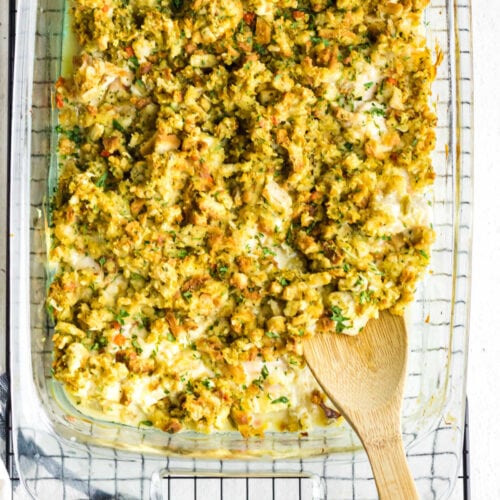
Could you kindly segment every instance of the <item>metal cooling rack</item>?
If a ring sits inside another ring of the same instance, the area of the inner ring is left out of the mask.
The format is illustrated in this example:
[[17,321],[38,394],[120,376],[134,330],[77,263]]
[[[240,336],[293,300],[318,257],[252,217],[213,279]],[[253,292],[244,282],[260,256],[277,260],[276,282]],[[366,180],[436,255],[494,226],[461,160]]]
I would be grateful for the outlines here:
[[[97,500],[128,497],[116,495],[118,482],[127,482],[129,498],[148,498],[151,474],[161,463],[167,470],[175,460],[156,460],[133,457],[128,461],[116,455],[103,457],[94,456],[90,446],[67,457],[61,447],[54,446],[53,452],[42,451],[44,461],[31,477],[25,478],[38,491],[43,491],[45,487],[52,487],[54,469],[59,472],[64,482],[58,496],[53,497],[62,499],[89,498]],[[237,500],[241,499],[276,500],[305,500],[317,495],[317,485],[307,477],[279,477],[279,463],[270,462],[267,473],[275,477],[221,477],[231,472],[231,467],[226,463],[220,462],[206,468],[203,476],[194,477],[178,473],[168,474],[159,483],[163,500]],[[451,482],[442,465],[449,461],[462,461],[463,470],[458,479],[463,483],[463,489],[457,484],[452,499],[470,499],[468,424],[466,411],[464,447],[462,458],[452,451],[442,450],[441,441],[446,441],[448,435],[454,431],[452,425],[442,421],[436,431],[424,439],[425,443],[418,447],[419,452],[410,450],[409,457],[410,463],[421,463],[427,474],[415,478],[418,484],[426,484],[431,497],[442,483]],[[348,483],[349,498],[357,499],[373,498],[373,483],[368,464],[350,463],[345,465],[318,461],[315,465],[316,472],[325,478],[329,492],[345,491]],[[467,96],[460,102],[464,117],[471,116],[471,93],[470,54],[468,50],[460,50],[460,57],[463,63],[459,95]],[[10,433],[12,429],[9,422],[7,448],[7,466],[13,482],[13,498],[28,498],[21,485],[15,464],[14,455]],[[455,4],[455,14],[458,20],[460,38],[464,41],[462,47],[470,47],[469,5],[467,0]],[[18,438],[20,446],[31,447],[31,451],[36,453],[36,430],[24,429],[23,435]],[[11,53],[9,74],[12,90],[12,51],[14,46],[15,0],[10,0],[10,41]],[[461,178],[465,182],[471,182],[471,150],[459,151],[464,167]],[[75,476],[72,465],[79,460],[85,460],[89,463],[88,477]],[[472,134],[470,123],[463,122],[459,124],[463,134]],[[452,354],[464,356],[466,346],[461,346]],[[460,208],[466,210],[471,200],[462,199]],[[462,269],[458,276],[458,280],[467,278],[467,269]],[[468,233],[471,228],[466,224],[457,229]],[[304,469],[302,462],[296,472],[300,476]],[[459,325],[455,327],[465,331],[466,325]],[[35,154],[34,161],[47,161],[42,157],[37,159]],[[448,151],[437,151],[441,155],[447,155]],[[457,303],[456,307],[462,307],[466,304]],[[203,469],[203,463],[198,462],[198,466]],[[36,102],[33,107],[36,113]]]
[[[312,500],[315,487],[310,478],[296,477],[292,478],[288,477],[221,477],[221,475],[207,473],[207,475],[195,477],[187,475],[174,474],[165,477],[161,485],[161,499],[166,500]],[[76,479],[68,475],[68,487],[81,493],[81,497],[70,497],[97,500],[111,500],[119,497],[106,493],[94,485],[100,481],[90,482],[90,475],[102,481],[105,490],[109,491],[109,485],[118,481],[128,481],[130,498],[149,499],[149,489],[144,480],[144,459],[142,465],[142,476],[136,477],[126,475],[127,467],[120,467],[118,459],[114,459],[112,467],[109,467],[109,459],[93,458],[89,449],[90,464],[89,479]],[[458,481],[451,500],[470,500],[469,451],[468,412],[466,407],[464,440],[462,455],[462,465]],[[8,439],[7,469],[12,480],[13,500],[28,498],[17,473],[11,439]],[[432,460],[431,471],[436,471],[435,458],[446,458],[446,453],[434,452],[428,456],[412,457],[423,459],[428,458]],[[36,479],[40,488],[54,480],[52,476],[40,473]],[[415,478],[418,480],[428,480],[445,481],[449,479],[437,475],[431,478]],[[53,466],[57,467],[62,455],[55,453]],[[352,483],[352,499],[369,497],[357,496],[354,483]],[[66,498],[66,491],[62,490],[60,499]],[[352,476],[343,478],[344,481],[352,481]],[[370,477],[364,477],[365,482],[371,481]],[[12,429],[9,423],[9,436]],[[120,471],[125,471],[125,477]],[[71,459],[78,460],[77,456]]]

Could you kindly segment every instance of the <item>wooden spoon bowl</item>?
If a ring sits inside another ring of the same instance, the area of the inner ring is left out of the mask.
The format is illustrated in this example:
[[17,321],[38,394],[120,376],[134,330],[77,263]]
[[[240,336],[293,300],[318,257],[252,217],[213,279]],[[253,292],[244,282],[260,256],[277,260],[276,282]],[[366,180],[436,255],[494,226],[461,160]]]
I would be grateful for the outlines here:
[[403,390],[406,371],[408,346],[407,331],[403,317],[392,315],[387,312],[381,312],[379,319],[369,321],[365,328],[356,336],[340,334],[318,334],[304,342],[304,353],[306,361],[315,377],[326,393],[358,435],[367,453],[371,465],[380,499],[385,500],[409,500],[418,499],[416,488],[407,463],[402,440],[400,419]]

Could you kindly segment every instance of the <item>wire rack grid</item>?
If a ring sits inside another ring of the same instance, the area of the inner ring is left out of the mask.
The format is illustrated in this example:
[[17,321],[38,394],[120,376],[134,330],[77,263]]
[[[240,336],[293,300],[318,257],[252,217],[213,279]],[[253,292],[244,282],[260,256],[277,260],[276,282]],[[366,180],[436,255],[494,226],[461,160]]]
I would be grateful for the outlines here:
[[[62,442],[35,426],[15,424],[8,429],[14,435],[8,445],[8,464],[14,487],[14,496],[21,499],[27,494],[20,482],[16,467],[15,454],[26,487],[35,497],[68,499],[149,498],[174,500],[235,499],[315,499],[319,498],[354,499],[376,498],[376,494],[368,462],[359,459],[360,452],[344,453],[344,459],[331,461],[325,458],[309,460],[253,462],[160,458],[136,454],[124,455],[115,450],[102,451],[91,445],[74,445]],[[435,15],[443,25],[433,31],[444,52],[443,75],[438,74],[436,82],[438,115],[447,115],[453,107],[453,129],[461,131],[459,136],[453,133],[437,142],[449,146],[436,151],[436,162],[456,167],[455,173],[447,167],[437,174],[436,191],[449,188],[450,183],[457,182],[456,204],[438,198],[434,199],[436,227],[447,244],[434,250],[434,259],[443,261],[454,270],[438,278],[448,285],[455,276],[455,295],[451,300],[436,287],[436,294],[430,303],[421,295],[416,299],[420,307],[415,323],[421,324],[423,315],[431,316],[429,328],[451,329],[453,344],[450,349],[438,342],[412,347],[411,358],[420,359],[423,351],[431,352],[438,364],[451,354],[455,365],[464,366],[467,346],[467,324],[471,187],[471,99],[472,89],[469,5],[468,1],[433,2],[427,13],[431,23]],[[464,431],[463,425],[454,420],[452,405],[459,406],[464,379],[455,377],[447,415],[439,417],[409,450],[408,457],[423,499],[444,498],[452,492],[463,449],[454,442]],[[46,59],[45,70],[33,74],[32,126],[28,140],[31,144],[31,191],[40,193],[31,198],[31,220],[39,219],[45,191],[36,187],[46,182],[45,174],[50,157],[47,130],[50,125],[50,88],[58,58],[35,52],[37,60]],[[420,404],[422,366],[411,362],[405,399],[407,413]],[[61,44],[62,32],[44,32],[38,26],[35,38],[48,39],[51,44]],[[47,17],[61,15],[50,0],[40,0],[39,7]],[[464,488],[455,488],[453,498],[468,498],[468,477],[465,469]],[[32,290],[43,290],[44,273],[30,277]],[[16,224],[16,210],[26,210],[21,200],[11,201],[11,223]],[[51,352],[37,345],[38,354],[50,359]],[[440,124],[437,135],[450,133],[450,126]],[[451,67],[456,68],[456,85],[448,76]],[[457,28],[457,46],[448,36]],[[407,443],[417,437],[410,430],[405,436]],[[19,138],[23,131],[13,130],[14,141]],[[31,229],[32,241],[37,230],[36,221]],[[30,301],[40,304],[35,291]],[[445,378],[452,375],[453,363]],[[15,4],[11,1],[11,12],[15,11]],[[20,86],[22,82],[14,80],[14,86]],[[39,319],[32,317],[32,323],[36,325]],[[13,268],[12,273],[15,281],[17,271]],[[19,15],[30,15],[20,10]]]

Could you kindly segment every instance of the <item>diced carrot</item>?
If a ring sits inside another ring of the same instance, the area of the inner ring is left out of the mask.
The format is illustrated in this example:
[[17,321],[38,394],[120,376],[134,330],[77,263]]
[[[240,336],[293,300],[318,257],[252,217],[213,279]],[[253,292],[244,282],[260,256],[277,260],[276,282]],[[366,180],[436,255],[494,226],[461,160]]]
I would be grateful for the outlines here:
[[65,82],[65,79],[63,77],[59,77],[56,82],[55,85],[56,88],[59,88],[63,86]]
[[125,49],[125,51],[127,55],[129,58],[134,56],[134,51],[132,47],[131,46],[127,46]]
[[113,321],[111,324],[112,328],[116,330],[119,330],[120,328],[120,323],[117,321]]
[[305,17],[305,13],[303,11],[295,10],[292,14],[294,19],[296,20],[303,19]]
[[322,198],[322,194],[321,193],[317,191],[313,191],[310,196],[311,201],[317,201],[321,199]]
[[76,283],[72,282],[68,282],[70,283],[66,283],[63,285],[63,289],[70,292],[75,290],[76,288]]
[[108,150],[102,150],[100,154],[100,156],[104,158],[108,158],[111,154]]
[[247,12],[246,11],[243,15],[243,19],[246,24],[248,25],[252,24],[255,18],[255,13]]
[[386,79],[387,83],[388,83],[392,85],[396,85],[397,83],[397,82],[394,78],[390,77],[389,77]]
[[123,346],[125,344],[126,340],[126,338],[120,333],[113,337],[113,343],[119,346]]
[[60,109],[64,106],[64,103],[62,95],[58,93],[57,92],[55,98],[56,102],[56,106],[59,110]]

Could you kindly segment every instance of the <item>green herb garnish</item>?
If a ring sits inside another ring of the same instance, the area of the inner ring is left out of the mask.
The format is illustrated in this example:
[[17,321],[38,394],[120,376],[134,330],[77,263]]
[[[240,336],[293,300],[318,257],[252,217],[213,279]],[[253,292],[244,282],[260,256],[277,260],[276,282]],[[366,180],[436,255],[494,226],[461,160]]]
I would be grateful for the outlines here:
[[266,331],[265,334],[267,337],[275,339],[278,338],[280,338],[280,335],[278,333],[271,331]]
[[263,390],[263,381],[262,377],[259,377],[259,378],[252,381],[252,384],[257,386],[260,390]]
[[120,310],[115,316],[116,321],[121,325],[124,325],[125,322],[124,319],[125,318],[129,316],[129,313],[126,311],[122,309],[120,309]]
[[267,247],[264,247],[263,250],[263,254],[266,256],[270,255],[272,256],[276,256],[276,253]]
[[200,383],[203,383],[201,384],[207,388],[207,389],[211,389],[213,386],[213,382],[209,379],[205,379]]
[[377,107],[377,106],[373,104],[371,109],[367,112],[369,113],[373,116],[380,116],[384,117],[386,116],[386,112],[385,109]]
[[107,179],[108,173],[106,172],[103,174],[102,174],[96,182],[96,186],[101,188],[104,187]]
[[327,47],[330,45],[330,41],[327,39],[315,36],[314,36],[310,38],[311,42],[315,45],[322,44],[326,47]]
[[276,404],[281,403],[285,404],[289,403],[289,399],[285,396],[281,396],[281,397],[276,399],[271,402],[271,404]]
[[331,314],[330,319],[336,322],[336,332],[339,333],[343,332],[349,326],[344,323],[344,322],[349,320],[350,318],[343,316],[343,314],[341,308],[337,306],[332,306],[331,309]]
[[254,43],[254,50],[260,55],[265,55],[267,52],[266,48],[262,45],[257,43]]
[[426,259],[429,259],[429,257],[427,253],[423,250],[419,249],[418,252],[421,255]]
[[142,353],[142,349],[137,339],[137,336],[133,334],[131,344],[135,349],[138,354],[140,354]]
[[136,69],[139,67],[139,63],[138,58],[134,55],[135,56],[131,56],[128,60],[133,68]]
[[94,343],[91,347],[91,350],[95,350],[97,351],[107,346],[108,342],[107,338],[103,336],[101,336],[96,338]]
[[372,296],[373,292],[369,290],[365,290],[360,293],[359,302],[360,304],[364,304],[372,301]]
[[68,138],[72,141],[79,145],[83,142],[82,132],[80,128],[78,126],[74,126],[73,129],[69,130],[65,132]]
[[127,132],[126,131],[122,125],[115,119],[113,119],[112,124],[114,129],[119,131],[123,133]]

